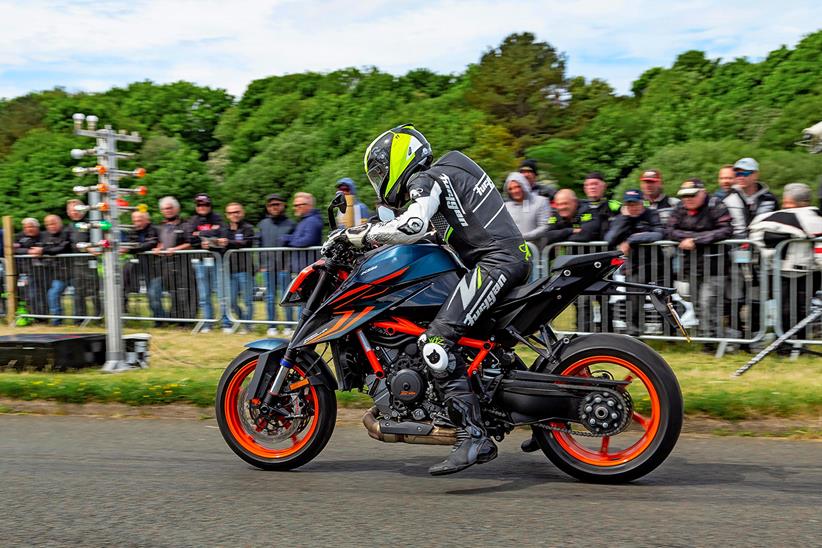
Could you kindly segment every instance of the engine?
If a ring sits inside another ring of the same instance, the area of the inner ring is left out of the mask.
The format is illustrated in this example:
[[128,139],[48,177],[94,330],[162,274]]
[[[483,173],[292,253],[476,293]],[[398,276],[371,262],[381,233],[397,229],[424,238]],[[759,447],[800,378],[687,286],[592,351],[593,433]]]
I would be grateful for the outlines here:
[[395,337],[385,337],[373,336],[372,345],[386,374],[381,380],[374,375],[366,375],[366,385],[381,415],[395,419],[424,420],[442,412],[442,407],[439,403],[420,353],[417,347],[415,338],[407,336]]

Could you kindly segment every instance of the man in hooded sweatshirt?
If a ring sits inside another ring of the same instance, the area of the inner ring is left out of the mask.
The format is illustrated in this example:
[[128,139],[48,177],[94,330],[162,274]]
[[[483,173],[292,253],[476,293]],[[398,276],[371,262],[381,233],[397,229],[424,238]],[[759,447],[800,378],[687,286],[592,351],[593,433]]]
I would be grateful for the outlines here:
[[545,244],[546,236],[549,229],[548,220],[551,215],[551,208],[548,198],[539,195],[533,191],[526,177],[518,172],[511,172],[506,179],[504,189],[510,199],[505,202],[505,206],[526,241],[533,244],[540,250]]
[[[354,196],[353,221],[353,227],[366,222],[371,215],[371,213],[367,206],[358,199],[357,194],[356,185],[352,179],[346,177],[338,180],[336,184],[337,190],[341,191],[345,194]],[[342,227],[351,228],[344,222],[348,215],[340,213],[337,218],[337,222],[338,226]]]

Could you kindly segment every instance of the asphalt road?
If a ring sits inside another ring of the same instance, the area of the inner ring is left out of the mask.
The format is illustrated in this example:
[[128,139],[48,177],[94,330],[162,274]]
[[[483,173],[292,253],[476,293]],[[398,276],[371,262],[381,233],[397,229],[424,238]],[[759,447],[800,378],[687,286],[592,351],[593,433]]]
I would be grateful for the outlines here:
[[683,437],[674,453],[660,469],[634,484],[613,487],[581,484],[563,475],[538,453],[524,455],[518,449],[521,433],[504,441],[499,459],[446,478],[431,478],[425,469],[444,455],[448,448],[381,443],[370,439],[360,425],[339,426],[325,451],[309,465],[290,473],[262,472],[248,466],[226,448],[213,420],[130,420],[0,415],[0,545],[107,546],[244,546],[509,545],[775,546],[820,546],[822,536],[822,443],[728,437]]

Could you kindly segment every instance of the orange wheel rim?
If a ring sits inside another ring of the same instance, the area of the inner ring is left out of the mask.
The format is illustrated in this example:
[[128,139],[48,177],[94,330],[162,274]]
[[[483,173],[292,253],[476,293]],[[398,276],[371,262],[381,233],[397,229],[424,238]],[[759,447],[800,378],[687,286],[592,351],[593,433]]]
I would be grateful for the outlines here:
[[[287,457],[295,453],[305,446],[312,438],[317,426],[317,417],[320,411],[317,393],[313,385],[308,384],[309,392],[307,398],[314,406],[314,416],[307,431],[304,429],[294,433],[291,437],[292,445],[281,449],[271,449],[261,445],[247,430],[248,423],[239,415],[238,400],[242,383],[255,369],[257,365],[256,359],[245,365],[233,376],[228,385],[223,405],[223,410],[229,430],[236,441],[245,449],[258,457],[276,459]],[[305,375],[296,365],[293,370],[302,376]]]
[[651,406],[651,416],[647,418],[633,411],[631,420],[635,422],[642,428],[643,432],[639,440],[625,449],[610,451],[610,436],[603,437],[599,451],[594,451],[580,444],[572,434],[554,431],[550,432],[559,445],[570,455],[580,461],[594,466],[607,467],[622,465],[636,458],[644,452],[654,439],[659,429],[660,422],[661,406],[657,392],[653,384],[645,373],[633,363],[613,356],[592,356],[575,362],[564,370],[560,375],[572,375],[594,363],[607,363],[621,366],[630,371],[632,376],[641,381],[649,394]]

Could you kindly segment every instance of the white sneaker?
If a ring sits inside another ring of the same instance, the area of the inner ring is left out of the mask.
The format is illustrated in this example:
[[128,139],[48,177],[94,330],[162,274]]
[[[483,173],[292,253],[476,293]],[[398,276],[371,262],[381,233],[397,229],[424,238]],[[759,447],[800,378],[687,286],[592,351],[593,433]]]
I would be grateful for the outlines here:
[[285,337],[291,337],[294,333],[294,329],[287,327],[282,330],[282,335]]
[[207,333],[211,332],[211,327],[207,325],[205,325],[200,329],[199,333]]
[[233,333],[233,328],[231,327],[223,327],[222,330],[222,332],[226,334],[230,334]]
[[267,329],[266,333],[268,337],[277,337],[279,333],[277,329],[278,328],[272,327]]

